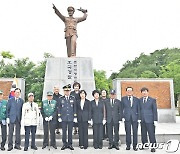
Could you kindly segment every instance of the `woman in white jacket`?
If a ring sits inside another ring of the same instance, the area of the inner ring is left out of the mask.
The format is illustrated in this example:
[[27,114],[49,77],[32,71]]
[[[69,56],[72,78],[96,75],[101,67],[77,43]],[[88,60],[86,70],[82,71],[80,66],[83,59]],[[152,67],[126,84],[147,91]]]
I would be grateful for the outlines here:
[[29,141],[30,131],[31,133],[31,138],[32,136],[31,145],[31,149],[37,150],[37,148],[35,144],[35,137],[37,126],[39,122],[39,111],[38,104],[34,102],[34,95],[33,93],[29,93],[28,96],[28,102],[27,102],[23,104],[22,113],[22,121],[24,126],[25,132],[25,138],[24,151],[27,151],[29,146]]

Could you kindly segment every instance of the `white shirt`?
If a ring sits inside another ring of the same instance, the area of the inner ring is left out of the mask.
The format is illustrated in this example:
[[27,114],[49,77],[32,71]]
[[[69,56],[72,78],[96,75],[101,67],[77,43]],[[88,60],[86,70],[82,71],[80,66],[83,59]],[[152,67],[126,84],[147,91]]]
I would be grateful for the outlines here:
[[81,100],[80,104],[81,108],[82,111],[84,106],[85,100]]

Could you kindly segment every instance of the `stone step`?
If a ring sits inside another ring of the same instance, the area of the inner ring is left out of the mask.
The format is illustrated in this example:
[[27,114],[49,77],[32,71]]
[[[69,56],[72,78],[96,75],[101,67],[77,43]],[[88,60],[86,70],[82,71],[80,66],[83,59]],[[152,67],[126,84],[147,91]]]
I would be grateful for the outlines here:
[[[168,141],[173,139],[180,140],[180,135],[178,134],[156,134],[156,139],[158,143],[166,143]],[[37,134],[36,137],[36,145],[38,146],[42,146],[43,140],[43,135]],[[79,145],[79,140],[78,135],[73,135],[73,145],[74,147],[78,147]],[[56,135],[56,138],[57,146],[62,146],[62,135]],[[93,145],[93,135],[91,134],[89,135],[88,136],[88,142],[90,147],[94,146]],[[126,136],[124,135],[119,135],[120,140],[120,144],[125,144],[126,140]],[[109,142],[105,139],[104,141],[103,139],[103,144],[104,146],[108,146]],[[21,138],[21,143],[22,141],[21,145],[24,145],[24,140],[25,142],[24,135],[22,135]],[[141,135],[138,135],[138,142],[141,142]],[[30,142],[31,144],[31,140],[30,138]],[[15,139],[15,136],[14,137]]]

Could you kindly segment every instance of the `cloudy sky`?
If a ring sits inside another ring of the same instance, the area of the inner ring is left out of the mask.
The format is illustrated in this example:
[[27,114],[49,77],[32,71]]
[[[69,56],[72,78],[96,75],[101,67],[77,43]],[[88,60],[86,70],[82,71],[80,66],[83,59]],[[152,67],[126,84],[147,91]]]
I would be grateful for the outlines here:
[[[88,17],[86,21],[78,24],[77,57],[93,57],[93,64],[95,69],[107,71],[107,75],[114,71],[118,71],[127,60],[132,60],[143,52],[148,54],[158,49],[180,47],[180,0],[0,0],[0,51],[9,51],[14,54],[17,58],[28,57],[35,62],[41,61],[43,57],[43,52],[49,52],[56,57],[67,57],[64,35],[64,24],[55,14],[52,8],[52,3],[66,16],[68,15],[66,10],[68,6],[74,6],[76,9],[80,7],[84,8],[88,10]],[[77,17],[84,15],[80,12],[76,11],[74,16]]]

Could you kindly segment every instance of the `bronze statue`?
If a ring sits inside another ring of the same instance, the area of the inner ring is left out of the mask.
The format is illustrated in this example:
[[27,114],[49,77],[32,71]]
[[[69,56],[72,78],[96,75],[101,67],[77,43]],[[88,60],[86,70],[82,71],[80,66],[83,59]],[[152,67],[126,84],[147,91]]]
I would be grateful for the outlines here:
[[84,17],[74,18],[73,15],[75,11],[74,7],[71,6],[67,8],[68,13],[69,17],[67,17],[63,16],[60,12],[53,3],[53,8],[55,11],[55,12],[65,24],[65,31],[64,29],[66,42],[67,49],[67,53],[68,57],[75,57],[76,55],[76,47],[77,31],[77,23],[81,22],[85,20],[86,20],[87,16],[87,10],[81,9],[83,8],[77,9],[85,14],[82,16]]

